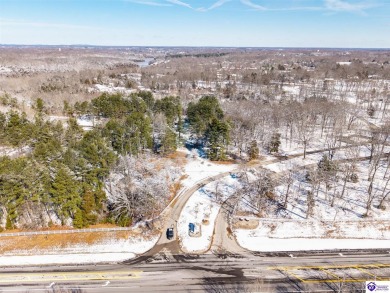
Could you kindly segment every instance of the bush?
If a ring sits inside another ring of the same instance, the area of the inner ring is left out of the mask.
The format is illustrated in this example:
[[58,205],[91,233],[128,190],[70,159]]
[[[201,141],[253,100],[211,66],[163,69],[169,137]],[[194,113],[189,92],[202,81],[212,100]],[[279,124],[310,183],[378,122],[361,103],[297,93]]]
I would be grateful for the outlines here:
[[370,105],[367,109],[367,113],[371,118],[374,117],[375,113],[375,111],[376,111],[374,106],[372,105]]
[[349,176],[348,181],[349,181],[353,183],[357,183],[359,181],[358,176],[356,173],[353,173]]
[[281,139],[280,141],[281,134],[279,133],[274,133],[272,136],[268,146],[268,151],[271,153],[276,153],[280,150],[279,149],[281,143]]
[[258,159],[259,155],[259,149],[256,141],[254,139],[251,143],[251,144],[248,151],[249,156],[250,160],[253,160]]

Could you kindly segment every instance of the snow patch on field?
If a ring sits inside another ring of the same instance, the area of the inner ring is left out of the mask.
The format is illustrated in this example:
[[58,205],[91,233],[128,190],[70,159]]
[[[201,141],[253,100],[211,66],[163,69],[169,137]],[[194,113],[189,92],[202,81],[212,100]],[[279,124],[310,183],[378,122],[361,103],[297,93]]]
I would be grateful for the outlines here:
[[[368,175],[369,165],[368,161],[362,161],[356,163],[357,168],[355,173],[358,177],[359,181],[355,183],[351,182],[347,182],[344,196],[342,196],[343,182],[340,180],[332,185],[332,190],[327,192],[323,183],[319,188],[319,193],[315,193],[314,218],[321,220],[359,220],[365,215],[368,198],[367,191],[370,183],[367,179]],[[301,219],[306,217],[307,207],[307,192],[311,189],[311,185],[303,179],[306,175],[304,170],[296,174],[289,191],[289,198],[286,211],[290,218]],[[385,190],[385,185],[389,175],[385,176],[386,168],[386,161],[382,161],[377,173],[373,191],[374,197],[369,211],[367,220],[377,219],[386,220],[390,220],[389,213],[377,208]],[[283,203],[287,188],[284,181],[274,189],[279,201]],[[386,208],[390,208],[388,200],[383,203]],[[284,169],[280,168],[280,170],[288,170],[288,164]],[[331,201],[335,201],[332,207]]]
[[[77,120],[77,124],[85,130],[92,130],[95,125],[95,119],[93,116],[83,115],[84,116],[77,117],[76,122]],[[53,122],[57,121],[61,121],[61,122],[65,123],[66,126],[69,119],[69,117],[65,116],[60,116],[52,115],[48,117],[49,121]]]
[[91,116],[82,116],[78,118],[77,119],[77,124],[85,130],[92,130],[94,126],[94,118]]
[[293,96],[298,96],[300,91],[300,86],[296,85],[284,85],[283,87],[283,91]]
[[77,245],[64,248],[59,247],[48,250],[26,251],[13,251],[12,254],[5,254],[0,257],[0,266],[12,266],[35,265],[64,264],[78,264],[116,262],[124,261],[133,258],[138,254],[144,253],[152,248],[158,240],[158,236],[154,236],[148,240],[139,237],[135,238],[121,239],[108,239],[99,243],[91,245]]
[[34,265],[65,264],[87,264],[94,263],[117,262],[124,261],[135,257],[135,253],[101,253],[97,254],[65,254],[43,255],[16,256],[2,256],[0,259],[0,266],[25,266]]
[[132,89],[129,89],[125,87],[115,86],[112,84],[107,85],[99,84],[95,84],[94,87],[89,88],[89,92],[93,92],[110,93],[110,94],[115,93],[130,94],[135,92],[137,90]]
[[16,148],[4,146],[0,146],[0,156],[8,156],[12,158],[21,156],[31,152],[32,150],[33,149],[29,146],[25,146],[20,148]]
[[11,68],[0,66],[0,75],[6,75],[6,76],[11,73],[13,73],[13,70]]
[[253,230],[253,234],[261,237],[265,237],[281,239],[296,238],[317,238],[324,239],[328,238],[343,239],[351,238],[352,239],[365,239],[386,240],[390,239],[389,221],[374,220],[342,221],[329,221],[307,220],[299,220],[267,219],[261,219],[257,228]]
[[239,229],[235,231],[236,239],[241,246],[249,250],[254,251],[291,251],[314,250],[323,250],[346,249],[371,249],[390,248],[390,240],[358,239],[342,239],[320,238],[286,238],[282,239],[278,238],[272,238],[265,236],[261,228],[254,230],[249,230]]
[[270,164],[264,166],[264,168],[274,172],[281,172],[292,169],[293,168],[301,167],[312,164],[316,164],[319,162],[323,155],[323,153],[318,153],[314,154],[308,155],[304,160],[303,157],[299,157],[291,159],[285,161],[277,162]]
[[[365,216],[368,197],[369,182],[367,178],[370,167],[368,160],[360,161],[356,159],[354,173],[359,178],[357,182],[347,182],[343,194],[343,174],[341,168],[337,180],[332,182],[331,189],[327,193],[323,182],[315,192],[313,212],[306,221],[308,210],[308,191],[312,190],[311,185],[306,179],[306,170],[302,167],[316,167],[324,152],[309,154],[304,161],[301,157],[270,164],[263,167],[269,170],[282,175],[274,191],[274,200],[279,203],[283,203],[287,192],[287,170],[293,170],[294,174],[291,185],[288,192],[289,196],[286,209],[272,209],[266,208],[262,210],[266,218],[248,217],[249,214],[256,214],[254,208],[241,200],[240,210],[249,224],[244,222],[242,216],[237,224],[235,235],[238,242],[242,247],[256,251],[292,251],[305,250],[390,248],[390,217],[387,211],[390,206],[388,200],[383,203],[384,209],[378,208],[380,200],[388,190],[385,186],[389,175],[386,171],[387,161],[382,160],[376,173],[376,178],[373,187],[373,200],[367,216]],[[335,154],[334,159],[348,158],[348,149],[339,149]],[[368,148],[364,146],[356,147],[358,157],[364,157],[369,155]],[[253,220],[261,222],[257,228],[253,229]],[[343,165],[342,161],[338,162],[340,169]],[[388,146],[383,151],[388,152]]]
[[182,148],[178,150],[187,154],[188,162],[185,167],[184,172],[187,176],[182,182],[183,187],[191,187],[195,185],[199,181],[211,176],[218,175],[218,174],[231,171],[237,168],[239,166],[236,164],[221,164],[213,163],[206,159],[200,158],[196,152],[190,152],[188,149]]

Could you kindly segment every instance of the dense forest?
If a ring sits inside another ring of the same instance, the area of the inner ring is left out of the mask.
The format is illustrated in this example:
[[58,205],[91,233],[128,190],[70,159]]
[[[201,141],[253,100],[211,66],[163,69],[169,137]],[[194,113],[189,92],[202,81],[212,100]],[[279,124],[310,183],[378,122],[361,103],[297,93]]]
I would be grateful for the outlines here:
[[[26,115],[13,110],[0,115],[0,143],[20,150],[15,158],[6,156],[0,157],[0,204],[2,209],[3,225],[7,230],[17,227],[35,227],[56,225],[72,225],[78,228],[105,221],[129,226],[142,212],[136,212],[135,199],[126,209],[117,197],[107,202],[105,186],[111,171],[123,165],[127,157],[127,165],[133,157],[141,158],[147,156],[164,156],[176,151],[183,128],[183,111],[179,97],[169,96],[156,101],[151,93],[142,91],[128,96],[117,94],[103,94],[89,102],[70,104],[64,102],[64,113],[69,117],[66,123],[49,121],[42,99],[37,99],[34,108],[36,113],[33,121],[28,120]],[[188,123],[196,136],[209,150],[210,158],[217,160],[226,159],[225,148],[228,143],[229,124],[224,120],[224,115],[216,98],[207,96],[188,106]],[[77,123],[77,117],[87,117],[94,120],[94,128],[90,131],[83,130]],[[147,194],[143,194],[143,198],[152,198],[160,195],[165,197],[169,196],[163,187]],[[140,187],[138,192],[145,192]],[[149,203],[150,210],[154,204]],[[137,171],[135,166],[131,172]]]

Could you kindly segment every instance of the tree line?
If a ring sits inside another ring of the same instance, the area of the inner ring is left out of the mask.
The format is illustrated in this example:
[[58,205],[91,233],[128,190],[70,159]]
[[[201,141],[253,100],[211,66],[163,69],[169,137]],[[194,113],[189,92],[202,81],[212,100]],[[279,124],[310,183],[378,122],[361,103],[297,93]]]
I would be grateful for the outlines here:
[[[83,227],[103,221],[115,221],[127,225],[140,216],[133,213],[125,218],[123,210],[107,203],[105,188],[105,182],[109,177],[111,171],[126,157],[137,157],[146,154],[165,155],[176,151],[183,128],[183,111],[179,97],[169,96],[156,101],[150,92],[141,92],[128,96],[117,94],[103,94],[89,102],[70,104],[64,102],[64,112],[70,116],[66,124],[48,119],[43,101],[38,98],[34,106],[35,114],[34,120],[28,119],[26,114],[12,110],[4,114],[0,114],[0,144],[11,147],[21,151],[13,158],[6,156],[0,157],[0,195],[1,215],[4,220],[6,229],[11,229],[17,226],[36,227],[57,224]],[[189,125],[194,132],[201,137],[210,148],[209,154],[211,159],[225,159],[225,148],[229,139],[229,125],[215,97],[204,97],[196,103],[191,103],[187,109]],[[96,122],[92,131],[84,131],[78,124],[76,119],[87,115]],[[115,212],[119,210],[122,216],[118,218]]]

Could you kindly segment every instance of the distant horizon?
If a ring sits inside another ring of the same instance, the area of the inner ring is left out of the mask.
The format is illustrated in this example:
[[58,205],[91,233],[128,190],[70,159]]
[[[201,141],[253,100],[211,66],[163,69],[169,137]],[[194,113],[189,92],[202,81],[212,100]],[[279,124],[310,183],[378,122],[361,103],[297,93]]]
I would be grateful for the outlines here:
[[386,0],[204,0],[68,0],[64,1],[42,0],[0,0],[0,44],[43,44],[59,46],[57,44],[94,44],[94,46],[202,47],[293,48],[390,48],[390,1]]
[[191,48],[230,49],[269,49],[286,50],[290,49],[313,50],[354,50],[352,51],[361,50],[374,50],[383,51],[390,50],[390,48],[382,47],[384,48],[376,47],[314,47],[309,46],[305,47],[286,47],[282,46],[278,47],[272,46],[205,46],[165,45],[105,45],[83,44],[4,44],[0,43],[0,47],[53,47],[57,48],[72,47],[76,47],[83,48],[81,47],[102,48]]

